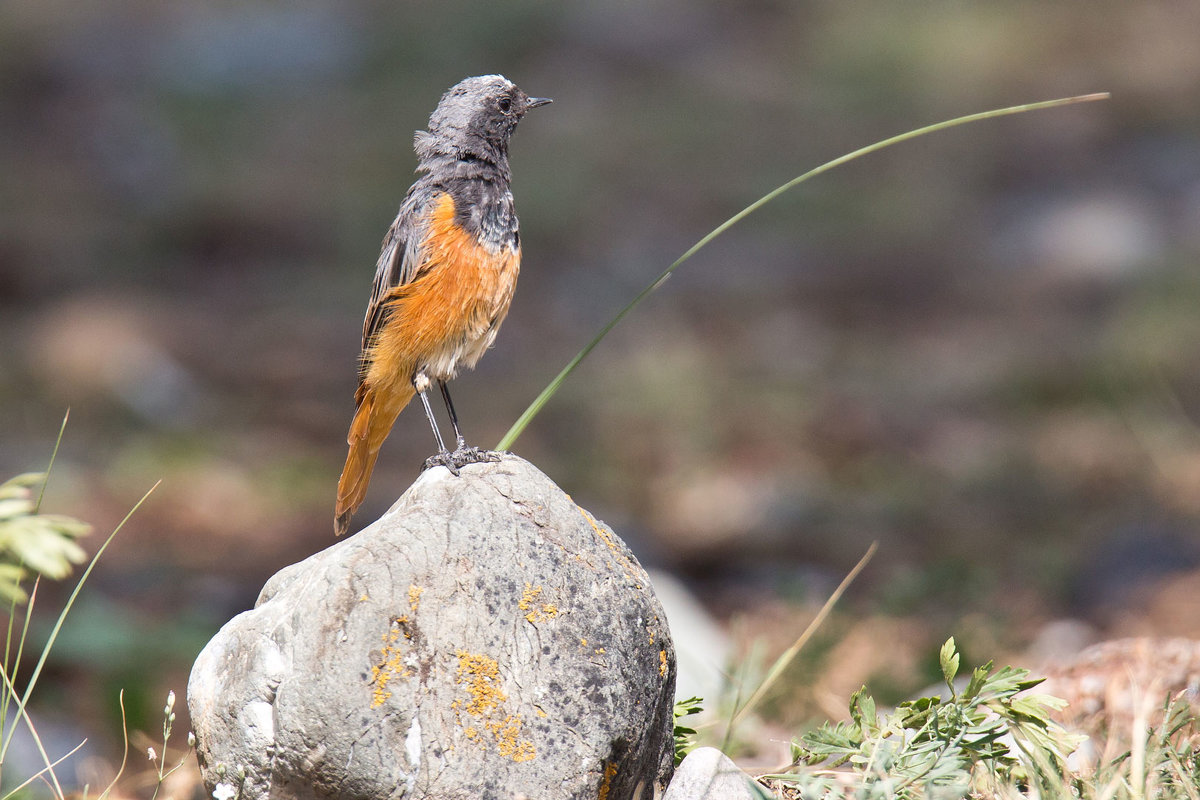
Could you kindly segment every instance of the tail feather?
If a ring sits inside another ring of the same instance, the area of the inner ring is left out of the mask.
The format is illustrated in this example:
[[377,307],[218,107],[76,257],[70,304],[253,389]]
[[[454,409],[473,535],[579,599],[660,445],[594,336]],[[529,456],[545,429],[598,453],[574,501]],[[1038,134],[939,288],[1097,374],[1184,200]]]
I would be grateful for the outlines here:
[[348,529],[351,517],[364,500],[380,447],[388,435],[398,415],[411,399],[414,393],[410,386],[407,391],[389,392],[383,397],[375,389],[367,388],[359,393],[357,409],[347,437],[349,449],[345,465],[339,480],[335,513],[335,535],[342,536]]

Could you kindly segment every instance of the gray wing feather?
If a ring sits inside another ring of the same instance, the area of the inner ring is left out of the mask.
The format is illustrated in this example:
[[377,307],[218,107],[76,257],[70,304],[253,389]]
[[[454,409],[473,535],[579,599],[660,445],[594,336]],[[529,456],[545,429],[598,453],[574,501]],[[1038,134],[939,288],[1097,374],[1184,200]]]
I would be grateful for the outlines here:
[[365,317],[363,331],[363,351],[368,349],[386,317],[386,304],[389,293],[396,287],[409,283],[416,278],[422,259],[422,251],[419,245],[419,232],[424,226],[425,211],[428,207],[429,196],[420,197],[409,194],[384,239],[374,278],[372,292]]

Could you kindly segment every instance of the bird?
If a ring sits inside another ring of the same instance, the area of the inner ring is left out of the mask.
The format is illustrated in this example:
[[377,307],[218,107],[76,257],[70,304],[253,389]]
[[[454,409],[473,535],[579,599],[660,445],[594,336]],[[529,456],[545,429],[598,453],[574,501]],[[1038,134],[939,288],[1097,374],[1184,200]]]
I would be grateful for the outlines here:
[[[377,456],[396,419],[415,394],[420,398],[439,450],[424,466],[444,465],[456,475],[462,465],[496,459],[496,454],[466,445],[446,384],[462,369],[472,368],[494,341],[513,297],[521,260],[521,241],[512,192],[508,142],[527,111],[552,102],[549,98],[531,97],[500,74],[466,78],[444,92],[425,129],[414,134],[418,178],[408,191],[383,241],[364,322],[354,416],[347,435],[348,453],[338,484],[334,518],[335,535],[342,536],[364,499]],[[441,392],[456,439],[455,451],[448,451],[427,396],[435,383]]]

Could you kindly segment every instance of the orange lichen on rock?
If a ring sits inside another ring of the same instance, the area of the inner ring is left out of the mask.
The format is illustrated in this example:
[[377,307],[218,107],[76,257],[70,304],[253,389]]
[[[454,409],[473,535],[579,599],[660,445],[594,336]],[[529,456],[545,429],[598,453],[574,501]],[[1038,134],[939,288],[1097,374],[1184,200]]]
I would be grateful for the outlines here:
[[504,720],[484,723],[486,728],[493,734],[500,755],[519,763],[531,760],[536,757],[536,751],[531,741],[519,739],[523,723],[520,716],[509,715]]
[[[393,693],[386,687],[395,678],[404,678],[411,674],[403,663],[403,652],[396,644],[400,639],[401,625],[407,621],[406,616],[393,621],[392,626],[382,637],[384,646],[380,659],[380,663],[372,666],[370,683],[373,684],[371,709],[381,707]],[[405,637],[411,636],[406,632]]]
[[522,597],[518,604],[519,610],[527,612],[524,617],[531,623],[543,622],[558,615],[558,609],[556,605],[547,603],[534,607],[535,599],[544,591],[541,586],[534,587],[526,582]]
[[[536,749],[530,740],[520,738],[523,722],[520,716],[506,713],[501,706],[508,698],[501,688],[498,662],[488,656],[458,650],[457,683],[466,684],[466,690],[470,698],[464,708],[457,699],[450,706],[455,712],[457,725],[462,726],[460,710],[482,719],[484,729],[490,733],[500,756],[519,762],[529,761],[536,757]],[[486,743],[478,727],[468,724],[463,731],[467,739],[482,744]]]
[[615,776],[617,772],[617,766],[615,762],[606,762],[604,774],[601,783],[598,794],[598,800],[607,800],[611,785],[611,781]]
[[467,683],[466,689],[471,698],[465,709],[470,714],[477,716],[485,715],[508,699],[500,687],[498,661],[482,654],[472,654],[460,649],[456,654],[458,659],[457,674],[457,683]]
[[633,582],[637,588],[641,590],[640,575],[641,571],[622,549],[618,545],[612,534],[604,530],[588,512],[581,507],[575,506],[581,513],[607,548],[617,560],[621,568]]

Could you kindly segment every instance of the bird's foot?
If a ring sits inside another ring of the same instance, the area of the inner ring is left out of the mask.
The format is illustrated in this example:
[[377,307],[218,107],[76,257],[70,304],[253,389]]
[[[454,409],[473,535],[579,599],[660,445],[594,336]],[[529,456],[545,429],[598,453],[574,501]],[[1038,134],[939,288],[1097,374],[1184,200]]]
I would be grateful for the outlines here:
[[422,467],[422,471],[435,467],[440,466],[446,467],[453,475],[458,476],[460,475],[459,467],[454,463],[453,454],[444,451],[431,456],[424,461]]
[[437,466],[445,466],[454,476],[459,476],[461,468],[469,464],[500,461],[501,452],[460,445],[455,451],[438,453],[424,461],[423,469],[427,469]]

